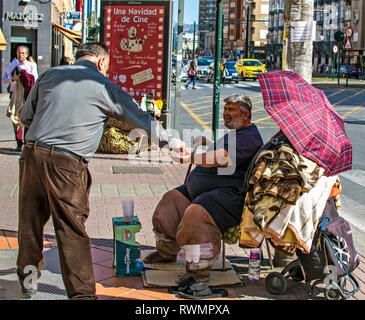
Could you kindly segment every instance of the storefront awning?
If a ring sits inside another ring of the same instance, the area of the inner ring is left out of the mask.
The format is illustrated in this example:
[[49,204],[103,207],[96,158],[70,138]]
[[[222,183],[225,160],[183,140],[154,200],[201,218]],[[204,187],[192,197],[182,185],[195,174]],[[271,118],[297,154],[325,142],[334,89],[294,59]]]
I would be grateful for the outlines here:
[[76,39],[74,38],[81,38],[82,36],[82,34],[78,32],[73,31],[63,27],[62,26],[55,23],[52,23],[52,26],[57,30],[60,32],[67,38],[76,44],[80,44],[80,42]]
[[0,27],[0,50],[6,50],[6,47],[7,43]]

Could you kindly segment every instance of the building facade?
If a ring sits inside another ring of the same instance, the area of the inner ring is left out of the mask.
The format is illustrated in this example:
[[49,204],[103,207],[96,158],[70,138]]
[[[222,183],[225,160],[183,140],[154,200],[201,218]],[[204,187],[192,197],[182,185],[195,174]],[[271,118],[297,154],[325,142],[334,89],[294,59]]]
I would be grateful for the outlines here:
[[[0,21],[0,27],[3,33],[7,43],[5,50],[0,51],[0,56],[1,60],[0,67],[1,78],[2,77],[8,64],[16,57],[16,50],[19,45],[26,45],[29,49],[29,55],[35,58],[38,68],[38,73],[41,73],[50,67],[58,64],[60,58],[64,52],[65,44],[63,35],[56,33],[54,26],[57,25],[63,26],[65,19],[65,12],[74,9],[75,0],[54,0],[50,1],[0,1],[0,14],[2,18]],[[1,92],[5,92],[7,85],[2,83],[1,87]]]
[[251,10],[252,14],[251,16],[252,22],[248,25],[250,25],[250,43],[251,45],[249,49],[251,58],[257,58],[255,59],[265,60],[266,56],[265,49],[267,42],[268,27],[269,5],[269,0],[259,0],[251,3]]
[[[268,26],[269,0],[259,0],[255,1],[241,0],[223,0],[223,31],[222,29],[223,44],[222,55],[235,60],[241,58],[246,57],[264,59],[265,55],[266,38]],[[215,43],[214,39],[215,27],[215,16],[216,2],[209,1],[209,7],[204,7],[206,1],[200,0],[199,30],[201,37],[200,45],[204,50],[205,54],[211,55],[214,54],[214,49]],[[201,22],[205,22],[204,26]]]
[[[336,62],[339,57],[339,64],[351,64],[359,66],[362,70],[365,63],[365,11],[364,0],[314,0],[314,19],[316,22],[316,37],[313,42],[313,72],[325,72],[329,73],[333,72],[336,66]],[[269,22],[266,51],[266,57],[268,65],[279,70],[282,66],[283,35],[284,25],[284,0],[270,0],[269,15]],[[347,38],[341,43],[336,42],[335,37],[335,33],[340,30],[345,33],[349,27],[352,31],[352,35],[349,39],[352,48],[347,50],[343,48],[347,42]],[[340,48],[339,56],[333,55],[333,45],[338,44]]]
[[[206,35],[207,33],[215,31],[216,21],[216,0],[199,0],[199,21],[198,25],[199,41],[199,47],[201,54],[208,55],[213,54],[206,48],[205,41]],[[214,54],[214,49],[213,52]]]

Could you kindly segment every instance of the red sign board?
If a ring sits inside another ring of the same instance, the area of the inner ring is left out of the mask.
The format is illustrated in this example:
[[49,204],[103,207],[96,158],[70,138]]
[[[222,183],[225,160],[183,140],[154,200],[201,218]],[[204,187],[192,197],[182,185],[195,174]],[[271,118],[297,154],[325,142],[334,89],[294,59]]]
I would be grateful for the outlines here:
[[155,100],[163,100],[163,78],[165,27],[165,15],[168,14],[165,6],[139,5],[117,5],[113,4],[104,6],[103,41],[110,51],[111,60],[108,75],[109,79],[121,87],[139,102],[145,93],[153,93]]

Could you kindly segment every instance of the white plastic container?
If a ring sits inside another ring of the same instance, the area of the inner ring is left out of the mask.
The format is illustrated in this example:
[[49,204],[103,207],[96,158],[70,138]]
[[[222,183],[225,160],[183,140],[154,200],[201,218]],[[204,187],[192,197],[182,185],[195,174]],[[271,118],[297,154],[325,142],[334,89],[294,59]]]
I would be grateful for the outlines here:
[[132,222],[134,217],[134,200],[122,200],[123,213],[124,221],[127,222]]

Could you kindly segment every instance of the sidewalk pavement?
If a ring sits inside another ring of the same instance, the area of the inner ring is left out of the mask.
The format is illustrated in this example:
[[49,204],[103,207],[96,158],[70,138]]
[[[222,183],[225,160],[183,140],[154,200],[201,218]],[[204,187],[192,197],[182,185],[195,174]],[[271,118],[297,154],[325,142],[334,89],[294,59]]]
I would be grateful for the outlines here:
[[[158,159],[156,151],[143,153],[140,158],[134,156],[131,163],[126,155],[101,154],[97,153],[89,165],[93,180],[90,198],[90,213],[86,226],[92,245],[92,254],[98,300],[179,300],[177,296],[168,293],[167,288],[145,288],[141,277],[116,277],[112,268],[113,252],[113,234],[112,217],[122,216],[122,199],[135,199],[135,214],[140,218],[142,229],[135,237],[143,249],[154,249],[155,242],[152,230],[151,218],[155,207],[165,192],[183,183],[187,170],[187,165],[172,164],[166,156]],[[18,154],[14,149],[16,145],[15,140],[0,140],[0,169],[2,173],[0,177],[0,236],[0,300],[18,300],[23,299],[16,276],[17,234]],[[250,281],[247,277],[249,250],[245,250],[236,245],[226,245],[226,255],[242,281],[242,285],[227,287],[229,295],[225,300],[305,300],[310,299],[305,290],[304,283],[298,283],[291,279],[288,280],[288,288],[286,294],[281,296],[272,295],[264,288],[265,277],[270,271],[267,254],[264,248],[264,267],[259,281]],[[67,298],[60,273],[57,248],[52,222],[46,223],[44,238],[44,255],[46,262],[39,284],[39,292],[31,300],[63,300]],[[361,289],[351,300],[365,300],[365,258],[360,256],[361,264],[354,273],[360,281]],[[312,299],[324,299],[323,285],[319,285]],[[0,117],[6,114],[0,97]]]

